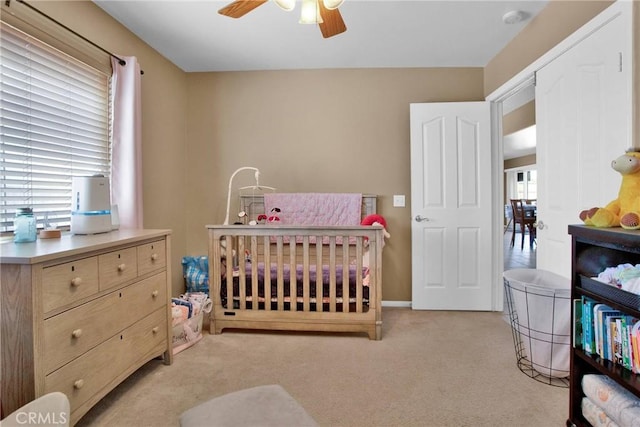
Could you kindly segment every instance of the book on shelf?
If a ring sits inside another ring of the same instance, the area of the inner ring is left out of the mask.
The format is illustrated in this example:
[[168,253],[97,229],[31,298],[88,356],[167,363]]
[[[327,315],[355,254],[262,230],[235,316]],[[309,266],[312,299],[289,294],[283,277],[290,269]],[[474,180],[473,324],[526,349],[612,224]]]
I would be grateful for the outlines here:
[[622,365],[627,369],[631,369],[630,358],[631,353],[630,344],[630,329],[628,323],[632,323],[632,318],[629,316],[624,316],[621,318],[621,322],[622,354]]
[[573,299],[573,311],[574,315],[573,330],[573,335],[572,340],[574,348],[584,348],[583,337],[584,333],[583,328],[583,315],[582,310],[583,304],[581,299]]
[[631,329],[631,357],[632,371],[635,373],[640,373],[640,346],[638,334],[640,333],[640,321],[636,321]]
[[621,321],[623,316],[614,316],[609,320],[610,330],[610,339],[609,337],[610,345],[610,360],[616,364],[623,365],[622,348],[622,326]]
[[594,305],[593,312],[594,310],[594,323],[596,354],[606,359],[607,352],[607,341],[608,329],[605,322],[605,317],[614,313],[619,314],[620,312],[604,304],[600,303]]
[[613,361],[613,341],[612,332],[615,333],[615,324],[612,328],[612,321],[614,324],[616,320],[621,316],[621,312],[614,310],[610,311],[604,310],[600,313],[602,313],[602,330],[603,332],[602,336],[603,342],[602,346],[603,352],[602,357],[608,360]]
[[584,296],[579,299],[574,299],[573,340],[575,348],[580,348],[587,353],[598,355],[636,373],[640,373],[640,319]]
[[596,302],[588,297],[583,296],[581,297],[582,303],[582,332],[583,330],[582,339],[582,347],[585,352],[591,353],[595,353],[595,348],[593,320],[593,307]]

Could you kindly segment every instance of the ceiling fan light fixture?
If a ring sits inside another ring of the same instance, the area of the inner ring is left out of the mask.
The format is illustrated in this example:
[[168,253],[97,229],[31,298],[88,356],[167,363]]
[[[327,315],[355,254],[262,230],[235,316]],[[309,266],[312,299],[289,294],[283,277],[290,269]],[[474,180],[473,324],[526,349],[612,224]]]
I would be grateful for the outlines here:
[[274,0],[277,5],[282,9],[286,11],[290,11],[294,9],[295,8],[296,0]]
[[325,8],[329,10],[333,10],[339,8],[345,0],[322,0]]
[[318,4],[317,0],[302,0],[301,13],[299,23],[304,24],[318,24],[324,22],[320,14],[319,4]]

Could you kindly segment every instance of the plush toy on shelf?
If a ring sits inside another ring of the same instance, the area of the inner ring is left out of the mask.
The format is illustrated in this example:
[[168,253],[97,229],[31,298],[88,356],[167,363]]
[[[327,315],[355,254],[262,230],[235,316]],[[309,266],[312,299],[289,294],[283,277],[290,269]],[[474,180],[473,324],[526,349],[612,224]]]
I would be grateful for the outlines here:
[[612,161],[611,167],[622,175],[622,182],[618,194],[618,198],[612,201],[604,207],[596,207],[580,212],[580,219],[587,225],[604,228],[621,226],[622,228],[634,230],[640,228],[640,149],[629,150],[623,155]]

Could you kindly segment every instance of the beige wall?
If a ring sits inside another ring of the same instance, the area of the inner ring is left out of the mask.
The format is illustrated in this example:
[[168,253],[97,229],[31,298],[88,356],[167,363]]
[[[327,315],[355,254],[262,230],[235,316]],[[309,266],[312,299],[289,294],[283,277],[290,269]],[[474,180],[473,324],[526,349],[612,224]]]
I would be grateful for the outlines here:
[[150,228],[172,229],[172,279],[174,292],[182,292],[181,256],[186,252],[185,193],[185,149],[187,94],[187,75],[181,70],[151,48],[90,1],[43,1],[32,4],[72,29],[117,55],[136,56],[144,72],[142,79],[142,119],[144,226]]
[[[240,166],[254,166],[261,170],[261,182],[284,192],[360,192],[378,195],[378,212],[386,217],[391,238],[385,248],[383,264],[383,300],[409,301],[411,297],[411,280],[409,103],[421,102],[483,100],[483,74],[481,69],[351,69],[347,70],[280,71],[216,73],[195,73],[188,76],[188,180],[189,184],[187,242],[191,253],[206,253],[205,223],[220,223],[224,220],[229,176]],[[406,208],[392,208],[393,194],[406,194]],[[253,175],[248,172],[237,177],[232,186],[252,183]]]
[[503,116],[503,135],[507,135],[526,128],[535,125],[535,101],[531,101]]
[[[169,228],[173,230],[173,286],[175,294],[183,291],[180,262],[182,255],[207,253],[205,224],[223,222],[228,178],[237,167],[251,165],[261,168],[264,184],[276,186],[280,191],[353,191],[379,194],[379,212],[387,218],[392,236],[385,249],[383,300],[411,300],[409,130],[409,102],[420,102],[480,100],[604,8],[611,2],[555,0],[483,70],[479,69],[383,69],[202,73],[187,74],[169,62],[89,1],[40,1],[34,4],[63,23],[116,54],[137,56],[145,73],[143,79],[143,128],[144,222],[148,228]],[[407,208],[392,208],[392,194],[406,194]],[[248,175],[237,178],[240,185]]]
[[533,165],[536,164],[536,157],[535,153],[530,155],[524,156],[506,160],[504,162],[504,170]]

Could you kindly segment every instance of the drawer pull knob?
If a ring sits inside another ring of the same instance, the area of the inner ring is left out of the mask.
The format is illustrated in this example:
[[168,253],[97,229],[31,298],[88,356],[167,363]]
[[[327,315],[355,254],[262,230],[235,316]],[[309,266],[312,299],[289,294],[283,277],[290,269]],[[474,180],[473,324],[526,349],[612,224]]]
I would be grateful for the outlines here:
[[157,253],[153,253],[151,256],[151,260],[154,261],[156,261],[158,258],[159,257]]
[[152,293],[152,297],[155,298],[159,295],[159,291],[158,290],[154,290]]
[[153,334],[157,334],[159,331],[159,327],[157,326],[153,328],[152,329]]
[[122,272],[123,271],[126,269],[126,265],[124,263],[119,265],[118,266],[118,271]]
[[84,381],[83,379],[79,379],[75,381],[73,385],[74,389],[81,389],[84,385]]
[[82,282],[82,281],[81,277],[76,277],[71,280],[71,285],[74,287],[78,287]]
[[82,329],[77,329],[72,332],[72,337],[75,338],[79,338],[82,334]]

